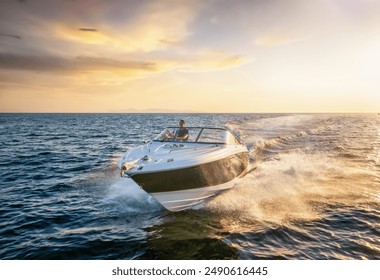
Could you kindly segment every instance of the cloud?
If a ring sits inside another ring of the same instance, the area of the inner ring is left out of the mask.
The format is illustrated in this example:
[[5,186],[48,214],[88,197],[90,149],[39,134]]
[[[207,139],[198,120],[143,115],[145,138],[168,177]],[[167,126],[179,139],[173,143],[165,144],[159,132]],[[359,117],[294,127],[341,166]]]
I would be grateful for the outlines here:
[[[10,38],[0,45],[0,51],[11,51],[15,53],[41,54],[50,53],[64,55],[67,51],[73,55],[90,55],[110,53],[116,55],[136,52],[145,53],[166,50],[182,45],[192,34],[190,28],[199,8],[199,0],[181,1],[170,0],[164,1],[148,1],[116,0],[111,2],[99,0],[85,1],[71,1],[42,0],[38,1],[29,1],[21,5],[15,1],[0,1],[0,38]],[[27,43],[21,44],[12,39],[20,38],[27,39]]]
[[178,69],[185,72],[203,72],[227,69],[243,65],[253,61],[253,59],[245,55],[228,53],[215,50],[203,50],[194,54],[190,53],[175,57],[164,59],[157,57],[149,56],[149,59],[127,59],[133,56],[127,54],[126,59],[84,56],[68,57],[45,55],[13,54],[14,53],[0,53],[0,69],[11,70],[50,72],[59,72],[67,74],[75,74],[79,72],[108,72],[117,74],[126,73],[124,74],[138,73],[153,74]]
[[258,46],[265,46],[270,47],[286,45],[306,40],[312,36],[304,36],[300,35],[300,37],[295,36],[295,37],[284,34],[269,34],[267,35],[258,37],[254,40],[254,44]]
[[32,71],[42,71],[65,72],[71,72],[73,73],[81,71],[95,71],[99,70],[104,71],[122,70],[137,71],[157,71],[158,68],[156,63],[152,62],[138,61],[121,61],[112,59],[91,57],[86,57],[66,58],[54,56],[41,56],[8,54],[0,53],[0,68],[5,69]]
[[[35,88],[39,86],[43,88],[68,89],[81,86],[85,88],[97,86],[111,86],[122,85],[132,80],[148,78],[166,71],[172,70],[176,66],[176,61],[164,60],[135,60],[107,58],[83,56],[79,57],[68,57],[33,55],[20,55],[0,53],[0,65],[1,87],[4,89],[5,84],[8,90],[29,86]],[[16,80],[13,78],[17,76]]]
[[189,24],[194,20],[198,7],[198,1],[151,1],[149,4],[145,6],[142,14],[134,21],[127,25],[125,29],[123,30],[127,35],[124,40],[131,50],[138,50],[148,52],[167,48],[170,45],[177,44],[187,39],[192,34],[189,30]]
[[[124,52],[150,52],[165,49],[172,45],[175,45],[187,39],[192,34],[188,30],[188,26],[194,18],[197,8],[197,1],[188,1],[184,2],[172,1],[143,1],[141,5],[138,9],[140,13],[132,15],[128,11],[126,3],[111,5],[98,4],[104,7],[104,19],[101,18],[89,28],[77,28],[89,23],[79,18],[71,20],[69,24],[64,20],[58,20],[52,23],[50,27],[51,33],[65,41],[72,42],[84,45],[100,45],[114,48]],[[121,11],[125,10],[124,14],[118,13],[118,18],[113,21],[109,19],[115,11],[115,6],[118,6]],[[91,17],[87,13],[86,17]]]
[[69,65],[68,60],[63,59],[56,57],[45,57],[25,55],[20,55],[8,54],[0,53],[0,69],[22,70],[43,71],[67,70]]
[[180,71],[187,72],[207,72],[221,70],[238,67],[251,62],[255,59],[239,54],[233,54],[219,51],[215,51],[206,50],[208,51],[203,51],[196,55],[189,57],[181,62],[178,67]]
[[108,30],[104,26],[102,31],[98,31],[98,29],[92,28],[91,29],[87,28],[86,29],[77,27],[81,23],[70,23],[70,24],[59,22],[52,25],[50,32],[60,39],[64,41],[72,42],[80,48],[82,47],[77,44],[102,45],[116,45],[114,44],[122,45],[125,43],[122,38],[117,36],[111,32],[106,31]]
[[88,32],[97,32],[98,30],[91,28],[80,28],[77,30],[81,31]]
[[22,38],[21,36],[10,34],[1,34],[0,32],[0,37],[4,37],[8,38],[17,39],[21,40]]

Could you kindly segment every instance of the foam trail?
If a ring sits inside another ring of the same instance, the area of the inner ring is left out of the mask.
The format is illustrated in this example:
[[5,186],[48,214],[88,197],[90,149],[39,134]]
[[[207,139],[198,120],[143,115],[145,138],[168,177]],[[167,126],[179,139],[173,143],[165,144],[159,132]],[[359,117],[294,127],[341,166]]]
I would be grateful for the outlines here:
[[310,115],[299,115],[295,116],[291,115],[281,116],[270,118],[257,119],[249,121],[242,126],[242,124],[236,123],[231,123],[227,124],[227,127],[234,131],[248,148],[251,154],[255,156],[259,154],[264,150],[271,148],[278,147],[284,144],[305,136],[318,134],[331,129],[331,120]]
[[353,205],[359,200],[365,200],[364,192],[367,186],[360,184],[362,176],[376,176],[371,172],[349,167],[325,154],[307,154],[300,152],[279,155],[277,160],[268,161],[260,163],[255,171],[248,174],[240,180],[236,187],[218,196],[207,204],[207,208],[213,211],[230,214],[252,222],[273,223],[281,225],[287,225],[293,220],[308,221],[323,218],[323,205],[333,203]]

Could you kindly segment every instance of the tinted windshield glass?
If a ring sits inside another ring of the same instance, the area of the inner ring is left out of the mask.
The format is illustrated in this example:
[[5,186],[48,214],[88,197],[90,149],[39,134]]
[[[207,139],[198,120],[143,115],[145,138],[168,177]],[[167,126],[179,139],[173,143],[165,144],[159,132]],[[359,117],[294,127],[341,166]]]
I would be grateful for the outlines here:
[[200,136],[199,137],[197,142],[216,143],[226,143],[226,132],[225,130],[213,129],[203,129],[203,130]]
[[234,144],[240,144],[238,140],[228,131],[224,129],[212,128],[208,128],[188,127],[186,128],[188,132],[188,136],[187,140],[180,140],[176,139],[176,135],[178,135],[178,128],[169,127],[160,133],[154,140],[163,142],[170,141],[192,142],[207,143]]
[[239,142],[234,135],[232,135],[229,131],[222,129],[214,129],[204,128],[199,137],[197,141],[197,142],[212,143],[236,144],[240,144]]
[[200,128],[188,128],[189,133],[188,140],[186,141],[191,142],[195,142],[201,130]]
[[175,132],[174,129],[166,129],[160,133],[154,140],[159,141],[173,141],[174,136]]
[[[178,135],[179,129],[180,128],[167,128],[158,135],[154,140],[159,141],[181,141],[176,139],[176,135]],[[187,140],[184,140],[184,142],[195,142],[201,130],[201,128],[186,128],[188,132],[188,136]]]

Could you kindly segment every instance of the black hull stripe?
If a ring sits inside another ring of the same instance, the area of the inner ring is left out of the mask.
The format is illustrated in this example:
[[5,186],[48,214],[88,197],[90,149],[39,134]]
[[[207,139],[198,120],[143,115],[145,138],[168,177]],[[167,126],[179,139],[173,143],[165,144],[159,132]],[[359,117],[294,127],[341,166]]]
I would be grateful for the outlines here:
[[153,173],[138,174],[132,175],[132,179],[148,193],[166,192],[200,188],[218,185],[228,182],[241,175],[245,170],[248,164],[248,152],[242,152],[220,160],[196,166],[181,169],[165,171]]

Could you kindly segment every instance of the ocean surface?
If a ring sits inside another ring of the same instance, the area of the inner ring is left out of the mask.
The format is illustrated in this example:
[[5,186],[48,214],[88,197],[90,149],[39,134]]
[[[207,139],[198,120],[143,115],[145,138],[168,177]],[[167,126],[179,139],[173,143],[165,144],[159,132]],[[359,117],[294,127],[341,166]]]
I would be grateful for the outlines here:
[[[0,259],[380,259],[380,116],[376,114],[0,114]],[[236,187],[225,192],[207,202],[202,209],[172,213],[167,211],[129,179],[120,177],[116,161],[126,149],[152,138],[166,126],[176,125],[182,117],[189,126],[221,126],[230,128],[249,149],[251,157],[250,172],[238,181]]]

